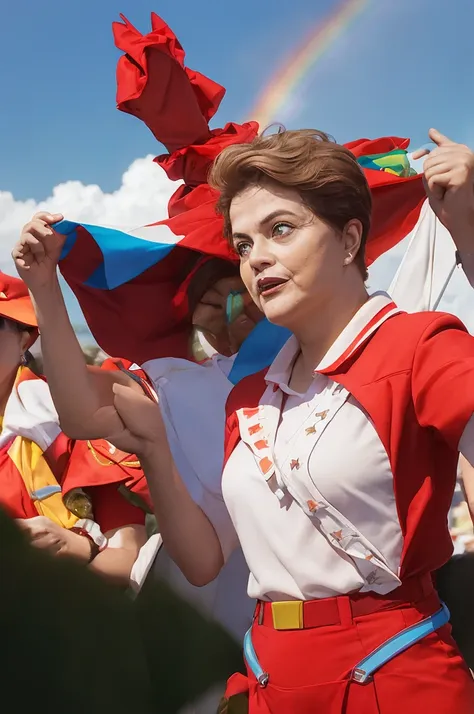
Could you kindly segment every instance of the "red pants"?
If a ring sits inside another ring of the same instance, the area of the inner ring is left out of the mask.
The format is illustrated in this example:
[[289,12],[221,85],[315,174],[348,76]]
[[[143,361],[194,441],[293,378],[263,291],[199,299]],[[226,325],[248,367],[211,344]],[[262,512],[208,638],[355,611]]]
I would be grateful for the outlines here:
[[252,632],[253,644],[260,664],[269,675],[269,684],[264,688],[259,686],[249,669],[247,677],[237,674],[229,679],[226,697],[247,691],[249,696],[249,714],[419,714],[430,711],[434,714],[474,714],[474,682],[451,637],[449,624],[428,636],[383,666],[369,683],[361,684],[350,680],[350,674],[355,665],[381,644],[407,627],[434,613],[440,606],[434,593],[421,603],[399,606],[354,618],[349,606],[340,624],[297,630],[276,630],[272,627],[255,621]]

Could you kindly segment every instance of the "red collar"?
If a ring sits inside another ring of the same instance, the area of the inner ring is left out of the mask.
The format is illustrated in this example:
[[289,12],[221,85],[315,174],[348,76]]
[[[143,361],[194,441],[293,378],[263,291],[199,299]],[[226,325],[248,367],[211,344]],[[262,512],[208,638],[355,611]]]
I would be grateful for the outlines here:
[[[389,295],[383,292],[376,292],[369,299],[357,312],[336,339],[314,371],[324,374],[333,372],[341,367],[352,355],[386,320],[402,311],[393,301]],[[299,344],[296,337],[292,336],[278,354],[265,377],[266,382],[276,384],[281,387],[287,387],[294,359],[299,350]]]

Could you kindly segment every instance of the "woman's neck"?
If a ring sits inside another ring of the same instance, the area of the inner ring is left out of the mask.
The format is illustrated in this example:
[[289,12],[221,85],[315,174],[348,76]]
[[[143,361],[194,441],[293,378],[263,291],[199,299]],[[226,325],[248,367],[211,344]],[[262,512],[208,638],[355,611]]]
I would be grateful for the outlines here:
[[16,367],[15,370],[9,374],[2,377],[0,377],[0,416],[4,417],[3,416],[5,411],[6,405],[11,394],[15,382],[17,371]]
[[292,378],[292,388],[308,386],[314,370],[322,360],[337,338],[369,297],[364,285],[360,290],[354,291],[352,295],[338,296],[324,307],[324,319],[307,321],[303,329],[294,332],[299,342],[301,351],[294,368]]

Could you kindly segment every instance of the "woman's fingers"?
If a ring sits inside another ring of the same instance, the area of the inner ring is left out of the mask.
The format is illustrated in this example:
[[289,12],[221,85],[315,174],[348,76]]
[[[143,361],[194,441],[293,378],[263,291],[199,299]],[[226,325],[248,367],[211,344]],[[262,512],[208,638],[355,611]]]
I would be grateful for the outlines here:
[[412,153],[412,158],[413,160],[417,160],[422,158],[430,153],[430,150],[427,148],[420,148]]

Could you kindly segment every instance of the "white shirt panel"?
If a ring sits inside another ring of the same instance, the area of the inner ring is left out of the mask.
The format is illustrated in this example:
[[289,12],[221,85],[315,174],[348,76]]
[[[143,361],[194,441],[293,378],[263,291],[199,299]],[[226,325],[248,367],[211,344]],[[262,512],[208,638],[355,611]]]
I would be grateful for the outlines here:
[[144,370],[152,381],[158,395],[172,455],[179,473],[193,499],[204,511],[216,530],[226,560],[239,543],[222,497],[221,486],[225,416],[225,403],[232,386],[227,377],[234,359],[216,356],[202,364],[176,358],[166,358],[151,360],[142,365]]
[[[335,548],[283,486],[284,499],[278,500],[276,493],[280,485],[273,478],[267,483],[257,467],[254,456],[246,444],[240,441],[224,470],[223,493],[251,572],[248,591],[250,597],[272,600],[325,598],[362,589],[364,581],[353,558]],[[342,513],[370,543],[390,570],[398,575],[403,539],[398,519],[393,486],[393,478],[387,454],[369,418],[354,398],[350,397],[333,418],[310,455],[308,469],[299,468],[292,471],[292,477],[311,490],[315,484],[325,500]],[[288,448],[297,449],[299,439],[306,439],[304,428],[294,442],[295,422],[301,425],[301,410],[314,410],[321,394],[333,384],[326,376],[318,375],[305,396],[289,392],[275,440],[274,455],[277,464],[289,457]]]

